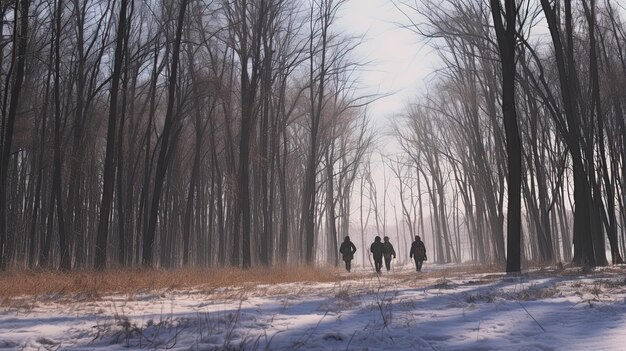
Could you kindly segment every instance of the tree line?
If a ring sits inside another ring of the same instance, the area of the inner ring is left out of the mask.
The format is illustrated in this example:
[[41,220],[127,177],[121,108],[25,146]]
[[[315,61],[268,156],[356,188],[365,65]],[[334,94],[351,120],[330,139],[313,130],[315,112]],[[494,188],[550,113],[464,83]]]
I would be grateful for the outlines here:
[[[516,1],[482,0],[424,2],[397,1],[396,5],[410,21],[406,26],[430,44],[443,64],[429,83],[430,90],[407,107],[406,112],[395,121],[394,132],[403,152],[391,160],[401,192],[402,218],[412,232],[424,232],[421,212],[430,213],[435,253],[431,256],[440,262],[455,262],[465,257],[478,262],[507,262],[507,271],[519,271],[521,262],[572,262],[578,265],[599,266],[608,264],[607,249],[612,263],[623,263],[622,253],[626,251],[626,128],[624,111],[626,107],[626,27],[623,4],[613,0],[579,2],[567,0]],[[411,186],[426,189],[410,193]]]
[[338,264],[338,241],[348,234],[351,213],[351,195],[374,139],[364,107],[374,98],[363,93],[357,81],[362,64],[352,55],[361,40],[336,31],[336,22],[346,0],[149,0],[17,0],[0,2],[0,100],[1,104],[0,163],[0,267],[47,267],[61,270],[138,266],[161,267],[233,265],[243,267],[291,263],[308,264],[321,260]]
[[[394,1],[410,22],[405,26],[430,43],[443,66],[429,78],[428,91],[406,107],[406,112],[394,121],[393,134],[402,152],[376,159],[375,134],[366,114],[366,105],[377,98],[362,91],[357,77],[364,64],[353,56],[362,39],[338,31],[337,21],[347,0],[16,0],[0,2],[0,267],[45,267],[62,270],[116,267],[240,266],[287,264],[338,263],[338,245],[344,236],[358,232],[364,249],[371,231],[394,238],[401,249],[417,234],[426,238],[435,262],[507,263],[507,271],[519,271],[523,262],[570,262],[593,266],[611,263],[622,263],[626,245],[626,145],[626,27],[623,4],[615,0],[574,2],[570,0],[496,0]],[[376,173],[383,169],[382,185]]]

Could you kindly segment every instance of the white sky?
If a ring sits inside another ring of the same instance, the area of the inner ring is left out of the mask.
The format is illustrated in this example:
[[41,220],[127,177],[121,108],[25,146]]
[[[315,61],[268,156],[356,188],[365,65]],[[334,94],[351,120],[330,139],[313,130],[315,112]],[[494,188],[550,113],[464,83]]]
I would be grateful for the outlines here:
[[424,88],[428,73],[433,71],[433,55],[429,54],[431,49],[420,42],[418,36],[408,30],[399,28],[398,23],[407,21],[404,17],[394,6],[390,0],[348,0],[342,11],[339,25],[347,32],[356,35],[365,35],[365,41],[355,54],[360,55],[357,59],[373,62],[368,70],[362,73],[362,85],[368,89],[368,93],[393,94],[373,103],[369,108],[370,114],[378,127],[387,125],[390,116],[403,111],[408,101]]
[[[429,74],[435,70],[436,56],[430,47],[420,40],[419,36],[407,29],[400,28],[400,23],[406,23],[407,19],[393,4],[391,0],[348,0],[340,14],[337,30],[350,35],[365,36],[362,44],[354,54],[354,59],[364,62],[370,62],[368,68],[360,74],[361,84],[367,94],[390,95],[373,102],[367,109],[377,137],[381,139],[378,144],[380,151],[386,154],[398,152],[397,142],[389,133],[393,116],[403,113],[408,103],[414,100],[428,89]],[[380,235],[395,235],[395,223],[392,206],[400,206],[397,188],[397,182],[392,173],[382,165],[380,156],[375,155],[372,160],[372,174],[377,186],[379,210],[383,212],[387,223],[387,232]],[[387,205],[383,208],[384,180],[386,176],[389,182]],[[369,226],[376,226],[373,217],[369,221]],[[358,217],[353,217],[353,221],[358,221]]]

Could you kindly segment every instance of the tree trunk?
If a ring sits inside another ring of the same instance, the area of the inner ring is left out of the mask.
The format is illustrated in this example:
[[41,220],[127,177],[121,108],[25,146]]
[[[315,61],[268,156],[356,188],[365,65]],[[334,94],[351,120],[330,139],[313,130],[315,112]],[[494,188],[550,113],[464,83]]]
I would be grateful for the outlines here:
[[491,9],[494,22],[500,55],[502,71],[502,106],[506,139],[508,176],[507,174],[508,192],[507,219],[507,272],[521,272],[521,266],[521,179],[522,175],[521,144],[517,122],[515,95],[516,58],[515,54],[516,44],[517,8],[514,0],[505,0],[505,25],[502,20],[502,11],[499,0],[491,0]]
[[326,175],[327,181],[326,187],[327,191],[326,196],[326,212],[328,226],[327,231],[327,238],[328,242],[327,251],[328,262],[335,266],[339,266],[338,247],[338,241],[336,223],[334,191],[333,183],[334,181],[333,172],[333,146],[330,146],[325,154],[326,166]]
[[573,42],[571,38],[571,0],[565,0],[565,11],[568,45],[570,53],[567,57],[563,48],[556,10],[551,7],[548,0],[540,0],[548,25],[552,40],[559,77],[559,82],[568,129],[565,133],[565,139],[572,156],[572,162],[574,182],[574,199],[575,203],[573,232],[574,252],[574,264],[596,266],[596,259],[593,247],[591,218],[594,214],[591,208],[592,198],[590,185],[584,167],[580,146],[581,139],[578,112],[575,104],[576,88],[577,84],[573,59]]
[[[590,0],[589,5],[583,2],[588,21],[589,29],[589,33],[590,65],[593,101],[598,127],[598,137],[601,172],[604,183],[606,194],[606,207],[601,199],[600,184],[596,184],[596,199],[597,206],[596,211],[602,211],[608,214],[608,219],[605,226],[610,245],[613,263],[623,263],[618,244],[614,201],[615,197],[613,185],[610,180],[606,157],[606,151],[604,133],[604,115],[602,110],[599,79],[598,66],[597,47],[595,33],[596,26],[595,5],[595,0]],[[595,245],[600,247],[595,251],[602,251],[596,254],[601,259],[604,255],[604,245]],[[591,168],[589,172],[595,172]]]
[[177,124],[175,120],[174,107],[176,95],[176,86],[178,78],[178,68],[183,25],[187,6],[189,0],[181,0],[177,21],[175,39],[173,44],[170,74],[168,85],[168,99],[164,125],[161,137],[161,142],[157,164],[155,172],[154,189],[150,209],[147,230],[143,238],[142,264],[149,267],[153,267],[153,250],[157,219],[162,189],[165,176],[168,166],[170,157],[177,139],[178,131]]
[[0,136],[2,144],[2,148],[0,156],[0,270],[6,269],[8,252],[7,251],[8,240],[7,225],[7,203],[6,199],[8,170],[10,162],[13,134],[21,90],[23,85],[27,51],[28,38],[29,10],[30,0],[21,0],[19,3],[19,11],[16,9],[15,13],[14,44],[17,49],[14,53],[13,61],[16,61],[16,71],[13,86],[11,90],[11,97],[6,122],[3,126],[3,135]]
[[95,268],[101,270],[106,268],[107,258],[107,247],[109,228],[109,223],[112,204],[115,176],[115,163],[118,102],[118,97],[122,67],[124,57],[126,49],[125,45],[126,31],[126,27],[130,25],[130,18],[127,18],[127,14],[128,0],[121,0],[116,37],[116,44],[114,58],[114,64],[111,79],[110,98],[107,133],[106,150],[104,165],[103,180],[103,186],[100,210],[100,214],[96,240],[95,261]]

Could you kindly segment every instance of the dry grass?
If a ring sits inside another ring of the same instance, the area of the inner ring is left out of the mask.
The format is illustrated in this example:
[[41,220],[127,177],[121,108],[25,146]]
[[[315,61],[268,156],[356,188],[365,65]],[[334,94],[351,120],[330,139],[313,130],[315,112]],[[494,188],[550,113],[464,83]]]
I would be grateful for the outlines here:
[[[117,293],[133,295],[139,293],[153,291],[195,289],[205,292],[220,288],[235,287],[252,287],[260,285],[268,285],[267,289],[273,291],[280,288],[275,285],[279,283],[361,281],[372,277],[372,272],[366,271],[343,274],[343,270],[338,268],[306,266],[294,267],[257,268],[246,270],[231,268],[185,268],[172,270],[156,269],[113,269],[101,272],[95,271],[75,271],[67,273],[56,271],[45,271],[13,270],[0,272],[0,301],[6,301],[19,296],[33,296],[50,298],[69,297],[76,299],[93,300],[107,294]],[[472,264],[418,273],[411,270],[399,272],[393,276],[398,283],[423,284],[431,284],[427,278],[443,279],[451,277],[478,274],[486,274],[481,280],[501,279],[504,269],[503,265],[473,265]],[[541,267],[529,274],[561,276],[581,274],[579,269],[553,269]],[[612,269],[623,273],[625,267],[617,267]],[[608,273],[606,269],[599,272]],[[306,289],[304,283],[301,288]]]
[[173,270],[151,269],[127,269],[109,270],[101,272],[93,271],[77,271],[66,273],[55,271],[38,271],[14,270],[0,273],[0,299],[4,299],[26,295],[35,296],[53,295],[57,297],[62,296],[79,296],[85,299],[96,299],[105,294],[116,293],[133,294],[139,292],[155,290],[168,290],[196,288],[207,290],[224,287],[301,282],[333,282],[343,279],[332,270],[310,267],[273,267],[244,270],[232,268],[186,268]]
[[558,296],[561,292],[556,286],[540,287],[532,286],[527,289],[516,293],[515,296],[516,300],[521,301],[533,301],[551,298]]

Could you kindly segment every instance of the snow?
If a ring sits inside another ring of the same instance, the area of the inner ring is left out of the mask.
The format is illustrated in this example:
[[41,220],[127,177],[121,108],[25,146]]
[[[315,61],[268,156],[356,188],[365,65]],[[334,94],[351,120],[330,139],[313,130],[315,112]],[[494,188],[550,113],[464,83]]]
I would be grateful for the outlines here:
[[257,350],[523,350],[624,350],[626,343],[626,283],[624,267],[612,267],[584,273],[577,269],[526,272],[522,275],[450,273],[430,264],[421,274],[406,266],[378,276],[366,270],[349,273],[337,271],[343,278],[342,282],[285,284],[177,291],[157,291],[134,295],[113,295],[96,298],[52,296],[28,297],[6,301],[0,311],[0,349],[29,350],[123,350],[134,349],[211,350],[234,349]]

